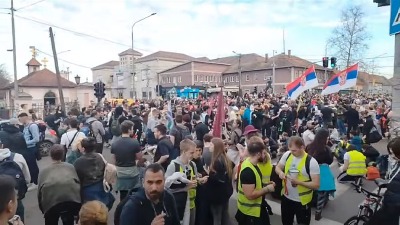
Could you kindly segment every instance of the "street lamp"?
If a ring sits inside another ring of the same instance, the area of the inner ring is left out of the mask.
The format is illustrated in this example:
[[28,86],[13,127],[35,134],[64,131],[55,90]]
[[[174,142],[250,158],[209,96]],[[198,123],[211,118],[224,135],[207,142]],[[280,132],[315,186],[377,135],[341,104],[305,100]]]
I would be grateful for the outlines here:
[[134,51],[134,45],[133,30],[134,26],[138,23],[152,16],[156,15],[156,13],[153,13],[141,19],[136,21],[136,22],[133,23],[131,30],[131,38],[132,44],[131,46]]
[[78,86],[80,83],[80,78],[81,78],[78,74],[74,77],[75,79],[75,81]]
[[238,56],[238,70],[239,86],[239,91],[238,93],[239,97],[242,97],[242,90],[241,83],[242,79],[241,74],[242,73],[241,60],[242,54],[240,53],[238,53],[234,51],[231,51]]
[[[132,93],[133,91],[132,96],[133,97],[136,99],[135,83],[136,81],[135,64],[133,60],[135,60],[135,58],[133,56],[132,63]],[[132,40],[131,47],[133,51],[134,49],[134,42],[133,29],[136,24],[152,16],[156,15],[156,13],[153,13],[133,23],[131,30],[131,42]]]

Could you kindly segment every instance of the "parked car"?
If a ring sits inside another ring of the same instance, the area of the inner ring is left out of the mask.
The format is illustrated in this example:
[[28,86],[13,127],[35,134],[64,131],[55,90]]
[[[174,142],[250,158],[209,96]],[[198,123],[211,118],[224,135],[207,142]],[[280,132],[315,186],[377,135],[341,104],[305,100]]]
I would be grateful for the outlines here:
[[[42,156],[48,156],[49,154],[49,150],[52,145],[57,144],[60,142],[59,137],[58,139],[57,133],[46,124],[46,130],[44,135],[44,139],[38,143],[39,150]],[[9,122],[9,120],[1,120],[0,123],[0,130],[2,130],[4,124],[8,124]]]

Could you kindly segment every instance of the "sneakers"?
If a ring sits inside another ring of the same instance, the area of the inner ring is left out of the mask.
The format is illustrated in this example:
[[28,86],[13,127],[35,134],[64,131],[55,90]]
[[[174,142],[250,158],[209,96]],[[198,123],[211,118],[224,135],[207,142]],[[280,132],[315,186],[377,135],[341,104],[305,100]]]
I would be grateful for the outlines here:
[[28,184],[28,192],[32,191],[38,188],[39,187],[35,184],[33,183],[29,183],[31,184]]

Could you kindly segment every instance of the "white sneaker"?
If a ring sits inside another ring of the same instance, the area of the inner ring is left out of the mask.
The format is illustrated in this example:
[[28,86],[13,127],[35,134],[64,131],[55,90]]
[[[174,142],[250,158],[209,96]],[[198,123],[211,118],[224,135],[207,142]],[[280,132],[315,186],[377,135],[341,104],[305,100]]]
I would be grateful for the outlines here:
[[32,183],[28,185],[28,192],[31,191],[32,191],[38,188],[39,187],[35,184]]

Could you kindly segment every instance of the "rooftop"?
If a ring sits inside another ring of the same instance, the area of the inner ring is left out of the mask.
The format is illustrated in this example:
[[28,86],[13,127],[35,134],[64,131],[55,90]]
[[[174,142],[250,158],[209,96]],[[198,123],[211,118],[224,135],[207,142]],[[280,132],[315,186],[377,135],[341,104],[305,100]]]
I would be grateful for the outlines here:
[[120,53],[119,52],[119,56],[132,55],[141,57],[143,54],[137,51],[132,49],[133,48],[130,48],[126,50]]

